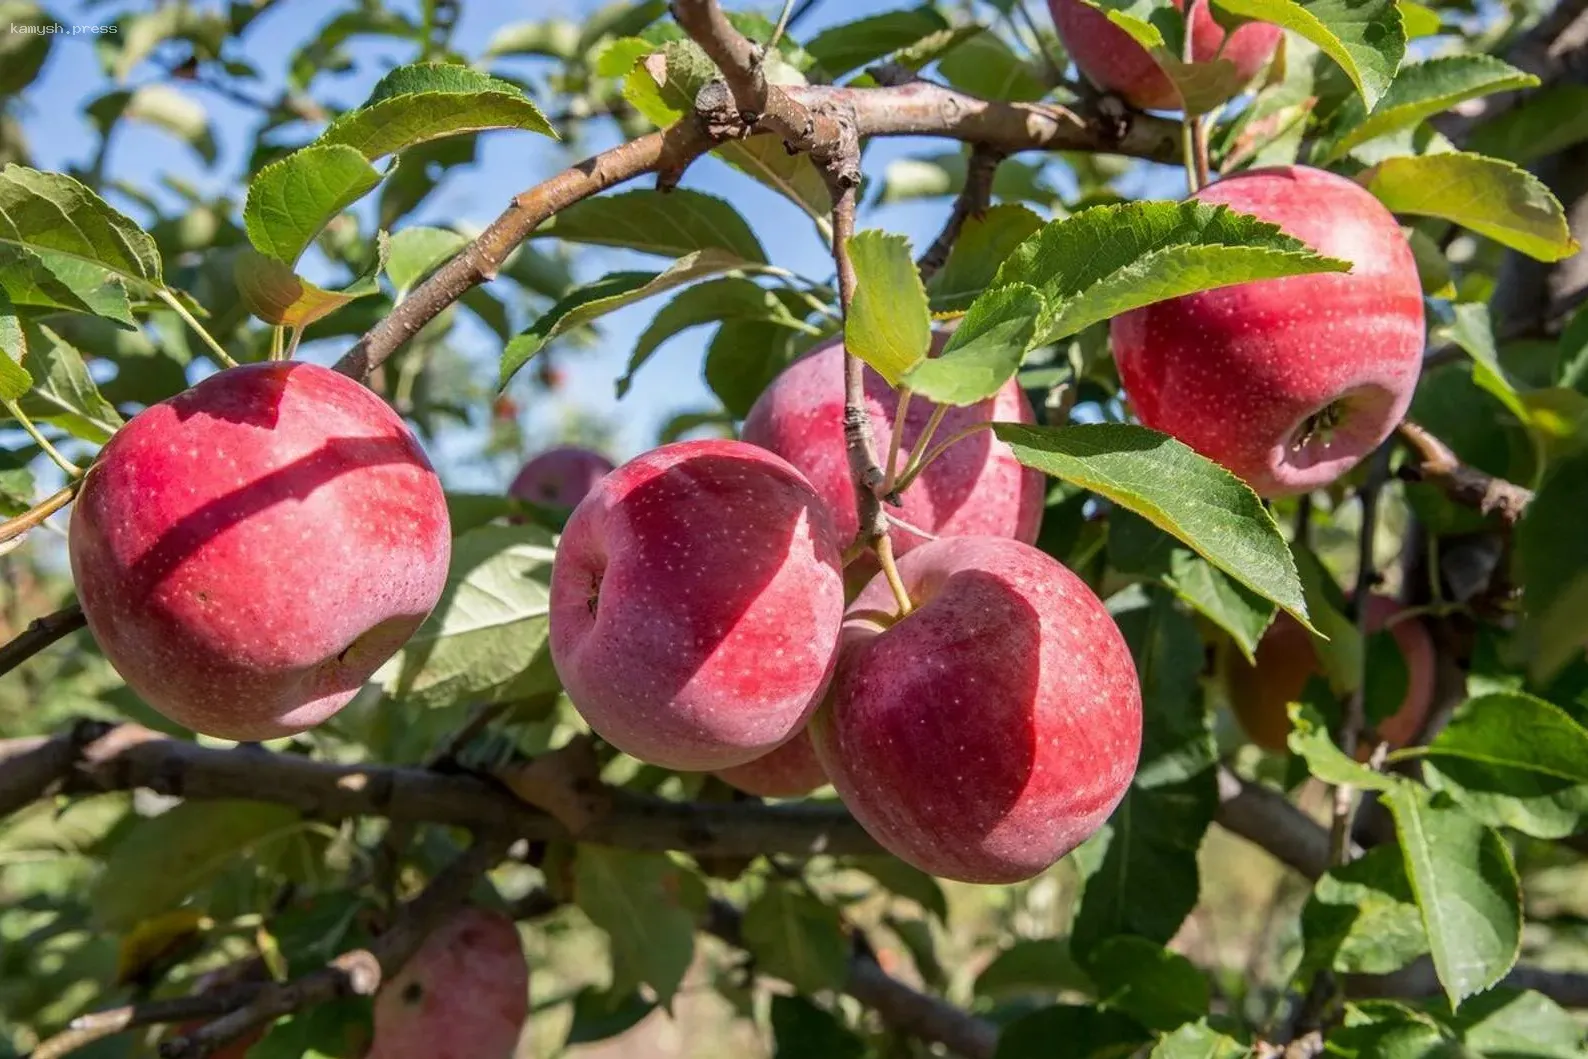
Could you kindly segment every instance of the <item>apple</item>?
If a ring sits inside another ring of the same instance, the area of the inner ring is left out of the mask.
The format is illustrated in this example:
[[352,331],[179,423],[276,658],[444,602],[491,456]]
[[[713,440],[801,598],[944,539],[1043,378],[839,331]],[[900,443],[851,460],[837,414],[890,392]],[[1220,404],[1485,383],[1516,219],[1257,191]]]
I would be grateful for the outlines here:
[[[1102,12],[1081,0],[1049,0],[1049,7],[1060,38],[1077,67],[1098,89],[1118,95],[1133,106],[1144,110],[1181,110],[1184,102],[1168,76],[1147,51]],[[1232,63],[1242,85],[1252,80],[1272,58],[1282,37],[1282,30],[1274,24],[1255,22],[1243,24],[1229,35],[1212,16],[1207,0],[1195,4],[1190,23],[1194,63],[1208,63],[1218,59]],[[1184,12],[1185,0],[1172,0],[1175,7]]]
[[229,369],[136,416],[106,444],[81,487],[69,531],[70,562],[87,624],[107,658],[132,689],[161,714],[204,735],[257,741],[302,731],[334,715],[419,626],[441,596],[450,557],[450,527],[441,485],[414,436],[395,412],[363,385],[328,369],[306,363],[270,362]]
[[[1309,679],[1324,673],[1310,633],[1290,616],[1281,614],[1259,642],[1252,665],[1232,652],[1227,657],[1225,681],[1232,710],[1253,744],[1274,752],[1285,752],[1290,728],[1287,705],[1300,698]],[[1387,626],[1406,663],[1408,687],[1398,711],[1378,725],[1376,735],[1394,750],[1407,745],[1419,734],[1431,708],[1434,695],[1435,650],[1425,624],[1413,617],[1390,623],[1404,608],[1388,596],[1369,596],[1366,625],[1370,634]],[[1372,747],[1364,745],[1359,755],[1365,759]]]
[[1171,299],[1123,314],[1112,321],[1111,338],[1121,378],[1142,424],[1174,436],[1247,481],[1260,495],[1269,497],[1308,492],[1334,481],[1377,447],[1402,419],[1418,380],[1425,339],[1421,284],[1412,252],[1392,214],[1357,183],[1317,169],[1293,166],[1256,170],[1217,181],[1194,196],[1269,221],[1323,254],[1351,262],[1351,272],[1314,274],[1251,282]]
[[1000,537],[960,537],[923,544],[898,561],[898,571],[915,609],[901,619],[885,577],[877,576],[848,607],[839,662],[829,699],[810,726],[817,756],[845,804],[874,839],[903,860],[935,876],[974,883],[1008,883],[1027,879],[1046,869],[1100,828],[1124,795],[1135,773],[1141,741],[1141,694],[1133,657],[1112,617],[1088,587],[1062,564],[1027,544]]
[[572,513],[561,538],[550,583],[550,638],[553,663],[573,704],[596,732],[619,749],[650,763],[670,769],[708,771],[743,764],[772,751],[801,729],[822,696],[833,668],[843,611],[840,541],[827,508],[805,477],[777,455],[741,442],[712,439],[669,444],[642,455],[602,478]]
[[605,456],[591,450],[574,446],[559,446],[543,452],[528,461],[508,486],[510,496],[547,506],[571,508],[577,505],[601,477],[615,468]]
[[472,907],[461,909],[433,931],[398,973],[380,987],[374,1005],[374,1037],[367,1059],[513,1059],[529,1009],[529,973],[516,924],[504,915]]
[[718,777],[743,792],[765,798],[791,798],[803,796],[827,784],[827,778],[817,757],[807,730],[802,731],[770,753],[741,765],[715,771]]
[[[833,513],[840,539],[847,545],[858,532],[857,506],[843,433],[844,349],[841,339],[812,350],[784,370],[755,402],[744,423],[742,439],[779,454],[806,475]],[[1046,490],[1045,476],[1018,463],[1009,447],[985,430],[957,442],[933,462],[902,495],[902,508],[886,508],[901,521],[936,537],[979,535],[1003,536],[1034,543],[1040,526]],[[1033,409],[1013,379],[995,397],[973,406],[948,409],[932,438],[935,444],[970,426],[991,420],[1034,423]],[[898,393],[869,367],[865,369],[865,394],[880,458],[885,461],[898,404]],[[923,431],[934,410],[931,402],[917,398],[908,406],[900,434],[900,465]],[[896,523],[889,537],[898,556],[929,539]],[[934,337],[933,355],[947,343],[946,333]]]

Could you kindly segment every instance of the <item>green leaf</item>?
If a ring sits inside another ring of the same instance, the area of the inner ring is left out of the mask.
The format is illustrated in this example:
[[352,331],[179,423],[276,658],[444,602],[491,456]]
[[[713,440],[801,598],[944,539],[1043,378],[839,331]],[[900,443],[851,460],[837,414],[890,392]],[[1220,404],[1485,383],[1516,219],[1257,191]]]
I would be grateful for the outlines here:
[[1244,78],[1232,62],[1222,59],[1188,63],[1183,61],[1184,18],[1165,0],[1086,0],[1145,50],[1173,86],[1185,111],[1191,114],[1205,114],[1241,90]]
[[1393,0],[1214,0],[1215,9],[1252,20],[1273,23],[1296,33],[1318,47],[1345,72],[1369,107],[1376,106],[1389,89],[1406,51],[1406,36],[1400,11]]
[[84,108],[99,128],[101,136],[107,135],[115,122],[123,118],[148,124],[167,132],[192,147],[207,164],[213,165],[217,156],[217,149],[206,110],[200,102],[168,85],[152,82],[132,91],[120,90],[109,92]]
[[1317,165],[1325,165],[1347,155],[1355,147],[1390,132],[1415,125],[1462,102],[1491,94],[1535,86],[1539,79],[1493,57],[1480,54],[1438,57],[1403,67],[1370,114],[1359,97],[1349,99],[1335,123],[1336,135],[1323,143]]
[[1450,153],[1388,158],[1358,178],[1391,212],[1438,217],[1456,223],[1536,259],[1551,262],[1571,256],[1579,250],[1559,201],[1537,177],[1505,161],[1466,153]]
[[21,398],[33,385],[32,376],[20,365],[26,354],[26,339],[20,322],[14,314],[10,301],[0,289],[0,402],[14,402]]
[[509,342],[504,349],[498,385],[504,386],[548,341],[572,327],[589,321],[633,303],[715,273],[730,271],[740,263],[738,259],[714,249],[684,255],[664,272],[614,272],[568,293],[525,330]]
[[75,437],[95,443],[104,443],[123,423],[122,417],[100,393],[89,374],[81,354],[52,330],[40,325],[23,323],[26,352],[21,365],[33,379],[33,386],[19,402],[21,408],[32,420],[51,423]]
[[749,225],[733,206],[720,198],[684,189],[665,191],[644,189],[617,194],[588,198],[559,213],[534,233],[537,237],[548,236],[571,242],[618,247],[673,257],[704,250],[717,250],[751,264],[766,263],[765,253]]
[[1002,203],[966,220],[946,262],[927,284],[932,312],[960,312],[968,309],[975,298],[992,285],[998,270],[1018,245],[1041,228],[1044,223],[1035,212],[1020,204]]
[[1487,304],[1480,302],[1463,302],[1450,306],[1451,322],[1434,327],[1431,337],[1435,340],[1453,342],[1469,355],[1473,362],[1473,381],[1496,398],[1524,424],[1530,420],[1528,409],[1501,364]]
[[758,968],[793,985],[798,992],[808,994],[840,988],[847,979],[849,950],[838,911],[812,894],[793,885],[774,881],[746,908],[741,925],[744,945],[755,957]]
[[729,319],[721,324],[707,349],[704,367],[705,381],[733,419],[742,419],[747,416],[756,399],[799,354],[795,339],[800,332],[777,323],[751,319]]
[[1098,998],[1105,1006],[1128,1014],[1150,1029],[1164,1033],[1207,1015],[1210,1003],[1210,990],[1206,978],[1188,959],[1146,939],[1129,935],[1123,935],[1105,940],[1090,953],[1086,967],[1097,988]]
[[16,95],[35,81],[49,55],[56,36],[55,32],[25,31],[23,27],[54,27],[54,20],[30,0],[3,0],[0,4],[0,18],[6,21],[8,32],[0,36],[0,97]]
[[1387,974],[1398,970],[1429,951],[1428,940],[1401,854],[1392,844],[1374,847],[1354,862],[1335,868],[1318,880],[1301,916],[1304,975],[1328,969],[1343,974]]
[[554,555],[551,535],[544,528],[528,525],[485,525],[455,538],[447,584],[434,611],[406,645],[372,677],[393,698],[430,708],[464,703],[500,702],[553,691],[558,685],[550,663],[548,642],[549,581]]
[[151,236],[77,180],[63,174],[44,172],[12,163],[0,170],[0,246],[11,244],[33,252],[53,251],[97,266],[133,282],[150,287],[162,287],[160,254]]
[[1000,1035],[994,1059],[1055,1059],[1057,1042],[1062,1042],[1063,1059],[1127,1059],[1150,1039],[1150,1035],[1134,1020],[1122,1014],[1090,1006],[1064,1004],[1044,1008],[1023,1016],[1008,1025]]
[[292,153],[261,170],[250,183],[243,217],[250,242],[258,252],[291,267],[327,223],[378,185],[383,177],[355,150],[347,146],[312,145]]
[[97,882],[89,898],[96,920],[109,930],[124,931],[155,915],[174,909],[247,855],[262,839],[299,824],[299,813],[290,807],[239,801],[186,801],[155,817],[139,819],[110,847]]
[[1141,517],[1121,509],[1110,514],[1108,529],[1109,558],[1119,571],[1154,578],[1227,632],[1250,662],[1258,642],[1277,611],[1276,605],[1245,587]]
[[1502,158],[1522,166],[1557,153],[1588,138],[1588,85],[1566,83],[1550,85],[1529,94],[1505,112],[1478,125],[1467,137],[1464,145],[1474,153]]
[[830,78],[836,78],[940,31],[948,29],[948,23],[932,5],[925,4],[919,7],[888,12],[830,27],[818,34],[805,45],[806,51],[813,56]]
[[942,887],[936,879],[922,871],[890,855],[877,855],[850,858],[845,862],[845,866],[869,875],[893,895],[911,900],[942,923],[946,923],[948,918],[947,902]]
[[1438,35],[1442,29],[1442,20],[1439,12],[1414,0],[1397,0],[1397,6],[1401,12],[1405,34],[1409,40]]
[[1305,703],[1291,703],[1289,708],[1292,730],[1287,742],[1291,751],[1304,759],[1311,774],[1326,783],[1336,785],[1347,784],[1361,789],[1387,792],[1395,790],[1401,781],[1394,777],[1376,771],[1346,756],[1337,746],[1320,712],[1312,705]]
[[897,387],[906,372],[926,358],[931,342],[931,321],[926,294],[911,256],[908,239],[875,229],[857,233],[847,244],[856,279],[855,293],[845,319],[844,336],[846,349],[879,373],[892,386]]
[[372,1002],[368,997],[335,998],[328,1003],[311,1005],[268,1024],[263,1037],[246,1050],[247,1059],[356,1059],[365,1054],[373,1031]]
[[573,885],[577,906],[609,936],[613,971],[612,993],[622,995],[641,983],[651,987],[663,1007],[669,1007],[693,958],[695,919],[705,906],[706,894],[702,881],[664,854],[635,852],[593,845],[580,845],[574,861]]
[[315,143],[321,145],[348,145],[370,161],[436,139],[496,129],[518,129],[536,132],[557,139],[556,131],[517,85],[457,64],[421,63],[396,68],[381,79],[363,105],[335,119]]
[[938,62],[938,72],[954,87],[981,98],[1017,102],[1030,102],[1042,99],[1047,93],[1047,86],[1036,68],[1021,58],[996,34],[988,29],[980,33],[969,36],[945,53]]
[[839,1018],[802,997],[775,995],[771,1001],[770,1018],[774,1044],[773,1059],[861,1059],[868,1053],[865,1042],[845,1026]]
[[1348,271],[1347,262],[1320,257],[1272,225],[1218,206],[1188,200],[1180,203],[1141,202],[1093,207],[1046,226],[1020,244],[998,272],[994,286],[1027,282],[1042,294],[1049,309],[1038,329],[1038,343],[1049,343],[1124,312],[1173,297],[1256,280],[1327,271]]
[[610,991],[587,986],[574,996],[572,1019],[564,1043],[564,1048],[608,1039],[623,1034],[651,1014],[656,1008],[656,1004],[635,991],[615,995]]
[[[626,396],[635,374],[661,344],[678,334],[693,327],[719,321],[763,322],[772,328],[817,333],[793,314],[776,292],[767,289],[742,276],[730,276],[698,284],[683,291],[659,311],[638,339],[626,372],[617,382],[617,396]],[[762,349],[748,351],[757,359],[765,356]]]
[[488,42],[484,53],[486,57],[517,55],[536,56],[568,60],[578,55],[581,28],[578,22],[564,18],[554,18],[541,21],[514,23],[503,26],[495,31]]
[[1400,783],[1384,798],[1395,820],[1408,875],[1420,909],[1435,967],[1452,1007],[1497,983],[1513,967],[1520,950],[1522,921],[1519,883],[1509,849],[1500,835],[1457,809],[1438,804],[1425,790],[1411,783]]
[[1007,423],[993,427],[998,437],[1010,445],[1020,463],[1094,491],[1169,532],[1234,579],[1307,623],[1307,612],[1295,562],[1272,516],[1250,488],[1229,472],[1174,439],[1136,425],[1101,424],[1040,428]]
[[23,513],[33,505],[36,489],[34,478],[27,466],[31,459],[39,453],[36,445],[19,451],[0,449],[0,516],[9,518]]
[[1052,996],[1066,990],[1091,992],[1093,987],[1089,975],[1073,960],[1067,940],[1054,938],[1017,940],[998,954],[977,976],[973,995],[997,1001],[1032,995]]
[[469,241],[464,235],[449,229],[414,225],[390,235],[385,271],[393,284],[399,301],[422,280],[459,252]]
[[1554,1001],[1536,992],[1499,988],[1472,999],[1451,1022],[1466,1047],[1483,1056],[1540,1059],[1581,1059],[1584,1033],[1573,1017]]
[[78,258],[51,251],[29,251],[13,245],[0,245],[0,289],[14,305],[79,312],[102,316],[130,329],[137,327],[126,290],[122,283],[103,268]]
[[1036,324],[1045,307],[1041,295],[1033,288],[1023,284],[1007,284],[977,299],[938,357],[921,361],[905,375],[904,382],[908,388],[937,403],[959,406],[972,405],[996,395],[1018,371],[1026,353],[1032,345]]
[[1149,1054],[1149,1059],[1240,1059],[1250,1053],[1251,1049],[1232,1038],[1213,1029],[1204,1021],[1189,1023],[1160,1039]]
[[1515,529],[1518,578],[1523,590],[1524,616],[1521,633],[1530,669],[1537,678],[1549,677],[1568,661],[1580,655],[1588,638],[1588,558],[1582,547],[1582,498],[1588,488],[1588,452],[1577,452],[1556,461]]
[[254,315],[267,323],[298,328],[306,327],[359,298],[379,293],[378,274],[383,261],[379,257],[367,272],[340,291],[326,290],[296,275],[290,265],[245,247],[240,249],[233,262],[234,276],[241,302]]

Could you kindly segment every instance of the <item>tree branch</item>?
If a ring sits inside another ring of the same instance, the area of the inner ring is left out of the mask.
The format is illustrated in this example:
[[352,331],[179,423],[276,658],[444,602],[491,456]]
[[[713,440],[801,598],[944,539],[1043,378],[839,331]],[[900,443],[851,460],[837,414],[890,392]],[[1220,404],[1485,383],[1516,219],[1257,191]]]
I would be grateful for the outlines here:
[[252,1029],[293,1012],[347,995],[373,996],[384,979],[396,973],[446,915],[465,901],[476,880],[502,858],[509,843],[497,837],[477,837],[468,850],[432,879],[423,891],[403,908],[393,925],[366,948],[343,953],[318,970],[293,981],[265,986],[241,1006],[189,1034],[162,1043],[158,1051],[162,1059],[200,1059]]
[[1221,765],[1217,775],[1220,803],[1215,819],[1225,829],[1250,841],[1309,880],[1316,880],[1330,868],[1332,855],[1329,832],[1274,790],[1246,781]]
[[[1442,989],[1431,960],[1424,957],[1399,971],[1383,976],[1358,975],[1346,977],[1345,983],[1347,994],[1354,996],[1415,999],[1440,996]],[[1536,991],[1566,1008],[1588,1009],[1588,973],[1556,971],[1526,966],[1513,968],[1496,987]]]
[[31,737],[0,742],[0,820],[47,795],[67,777],[86,746],[103,736],[110,726],[101,722],[82,721],[64,734],[49,738]]
[[965,184],[956,198],[949,217],[941,233],[917,264],[923,282],[927,281],[943,267],[967,220],[984,212],[990,204],[994,179],[999,165],[1005,156],[1002,151],[982,145],[976,145],[968,159]]
[[1416,423],[1406,420],[1397,428],[1398,437],[1418,458],[1418,464],[1401,467],[1400,476],[1412,481],[1425,480],[1438,487],[1453,501],[1475,509],[1484,514],[1496,514],[1507,524],[1513,524],[1520,518],[1534,496],[1530,490],[1463,464],[1449,447]]
[[29,1055],[28,1059],[57,1059],[107,1037],[141,1027],[222,1016],[248,1003],[263,987],[263,983],[238,983],[222,989],[188,996],[147,1001],[95,1012],[73,1019],[67,1029],[41,1042]]
[[74,604],[59,611],[33,620],[23,632],[5,644],[0,646],[0,675],[5,675],[36,654],[68,635],[86,626],[86,619],[80,607]]

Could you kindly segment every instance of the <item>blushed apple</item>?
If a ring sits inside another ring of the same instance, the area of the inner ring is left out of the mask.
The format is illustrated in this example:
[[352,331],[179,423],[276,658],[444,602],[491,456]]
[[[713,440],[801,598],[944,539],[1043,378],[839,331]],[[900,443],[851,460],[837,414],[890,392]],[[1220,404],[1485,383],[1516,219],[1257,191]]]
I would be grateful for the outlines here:
[[803,730],[770,753],[740,765],[715,771],[718,777],[743,792],[765,798],[793,798],[808,794],[827,784],[827,777],[816,755],[807,730]]
[[[1226,684],[1232,709],[1252,743],[1274,752],[1285,752],[1289,733],[1288,704],[1299,699],[1310,678],[1324,674],[1311,634],[1290,616],[1281,614],[1261,639],[1254,654],[1255,666],[1231,653],[1226,662]],[[1426,626],[1415,617],[1390,622],[1405,609],[1389,597],[1371,596],[1368,601],[1367,628],[1371,634],[1387,626],[1406,664],[1407,689],[1397,712],[1377,725],[1377,736],[1395,750],[1407,745],[1419,734],[1433,703],[1434,690],[1435,650]]]
[[1110,326],[1113,348],[1123,384],[1143,425],[1171,434],[1248,482],[1262,497],[1304,493],[1331,483],[1379,445],[1402,419],[1418,380],[1425,339],[1421,284],[1412,252],[1392,214],[1356,182],[1316,169],[1293,166],[1257,170],[1220,180],[1194,196],[1269,221],[1322,254],[1351,262],[1350,273],[1322,273],[1243,283],[1160,302],[1116,317]]
[[527,461],[508,487],[509,495],[537,504],[565,508],[575,507],[603,476],[615,468],[605,456],[591,450],[575,446],[559,446],[545,451]]
[[[1048,0],[1059,36],[1077,67],[1098,89],[1118,95],[1137,108],[1151,110],[1182,110],[1184,102],[1169,77],[1146,50],[1123,29],[1112,23],[1104,13],[1079,0]],[[1218,58],[1233,64],[1241,84],[1251,81],[1271,59],[1283,34],[1278,25],[1250,21],[1228,34],[1214,18],[1206,0],[1195,4],[1190,22],[1194,63],[1208,63]],[[1175,7],[1184,10],[1186,0],[1172,0]]]
[[1032,877],[1054,863],[1101,827],[1125,793],[1135,773],[1141,741],[1141,695],[1134,661],[1116,623],[1092,591],[1061,563],[1032,547],[1003,537],[963,537],[925,543],[899,560],[898,570],[915,609],[901,619],[885,578],[874,578],[847,610],[840,661],[828,701],[811,724],[813,743],[825,771],[852,814],[879,843],[907,862],[935,876],[977,883],[1009,883]]
[[[754,404],[744,423],[742,439],[777,453],[804,473],[832,511],[840,539],[847,544],[858,531],[857,505],[843,435],[843,342],[835,341],[810,352],[783,371]],[[949,447],[902,495],[902,508],[888,508],[900,521],[934,536],[995,535],[1034,543],[1040,526],[1046,488],[1044,475],[1019,464],[1006,444],[982,430]],[[935,442],[947,440],[966,427],[991,420],[1032,423],[1034,411],[1013,379],[995,397],[970,407],[949,409],[933,436]],[[886,458],[899,396],[878,373],[865,369],[865,395],[881,459]],[[907,455],[931,417],[933,404],[917,397],[908,407],[900,435],[900,452]],[[903,554],[928,539],[897,524],[889,534],[896,554]],[[933,351],[941,350],[947,336],[936,337]]]
[[507,916],[472,907],[458,911],[431,933],[402,969],[379,989],[374,1006],[374,1037],[367,1059],[513,1059],[529,1009],[529,972],[516,926]]
[[551,579],[550,639],[553,662],[574,705],[598,735],[635,757],[666,768],[705,771],[740,765],[774,750],[803,726],[828,684],[844,609],[838,538],[827,508],[805,477],[777,455],[741,442],[712,439],[671,444],[641,455],[603,478],[572,513],[562,536]]
[[252,741],[300,732],[333,716],[412,634],[441,597],[450,555],[449,521],[440,483],[409,428],[379,397],[352,379],[315,365],[285,362],[253,364],[224,371],[136,416],[107,443],[83,484],[70,525],[69,548],[75,583],[89,627],[113,667],[148,704],[171,720],[211,736]]

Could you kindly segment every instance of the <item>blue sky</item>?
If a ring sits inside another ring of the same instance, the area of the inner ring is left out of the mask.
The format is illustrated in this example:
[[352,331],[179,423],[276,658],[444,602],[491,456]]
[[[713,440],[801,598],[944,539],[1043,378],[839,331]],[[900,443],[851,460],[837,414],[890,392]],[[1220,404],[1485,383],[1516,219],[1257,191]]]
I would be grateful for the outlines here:
[[[616,457],[626,457],[653,445],[658,427],[676,411],[714,404],[700,377],[700,357],[711,330],[700,328],[670,342],[638,375],[633,390],[620,404],[614,396],[613,381],[625,366],[636,337],[665,300],[657,298],[605,318],[598,347],[562,357],[569,383],[557,399],[543,399],[526,410],[532,439],[549,440],[572,406],[606,418],[616,427]],[[512,197],[586,153],[614,142],[609,132],[587,139],[575,154],[530,133],[502,132],[483,136],[477,165],[455,172],[417,215],[403,222],[484,227]],[[180,142],[150,127],[124,122],[111,147],[106,174],[148,188],[165,175],[190,182],[206,192],[240,191],[229,179],[240,170],[261,115],[198,86],[179,84],[207,106],[221,157],[212,169]],[[61,35],[43,75],[27,92],[22,120],[40,168],[59,169],[89,161],[98,141],[82,107],[114,86],[102,71],[91,38]],[[753,224],[775,264],[820,278],[831,275],[831,262],[805,216],[775,194],[709,157],[693,165],[682,183],[732,201]],[[253,22],[238,53],[259,68],[263,79],[248,90],[263,97],[277,92],[287,58],[323,23],[352,4],[282,0]],[[454,46],[471,58],[481,54],[492,34],[504,24],[561,16],[581,19],[602,5],[596,0],[465,0]],[[353,47],[359,70],[353,75],[322,75],[314,84],[317,98],[343,105],[358,104],[385,68],[414,58],[411,48],[381,40]],[[444,438],[433,453],[451,488],[498,489],[509,469],[476,460],[479,436],[462,433]],[[859,223],[907,234],[921,248],[935,235],[948,206],[945,200],[867,209]],[[796,33],[804,39],[826,26],[905,6],[900,0],[822,0]],[[656,259],[622,252],[586,250],[579,256],[579,279],[592,279],[614,268],[660,268]],[[874,143],[866,152],[866,170],[875,179],[892,158],[945,150],[940,141],[893,140]],[[499,341],[470,320],[462,343],[484,373],[499,353]],[[51,4],[56,17],[68,25],[94,23],[110,17],[108,5],[76,2]],[[544,73],[547,64],[518,59],[502,68],[516,74]],[[129,86],[159,79],[160,68],[147,62],[129,77]],[[327,362],[342,351],[341,346],[303,351],[305,358]],[[768,5],[729,3],[728,7],[768,9]]]

